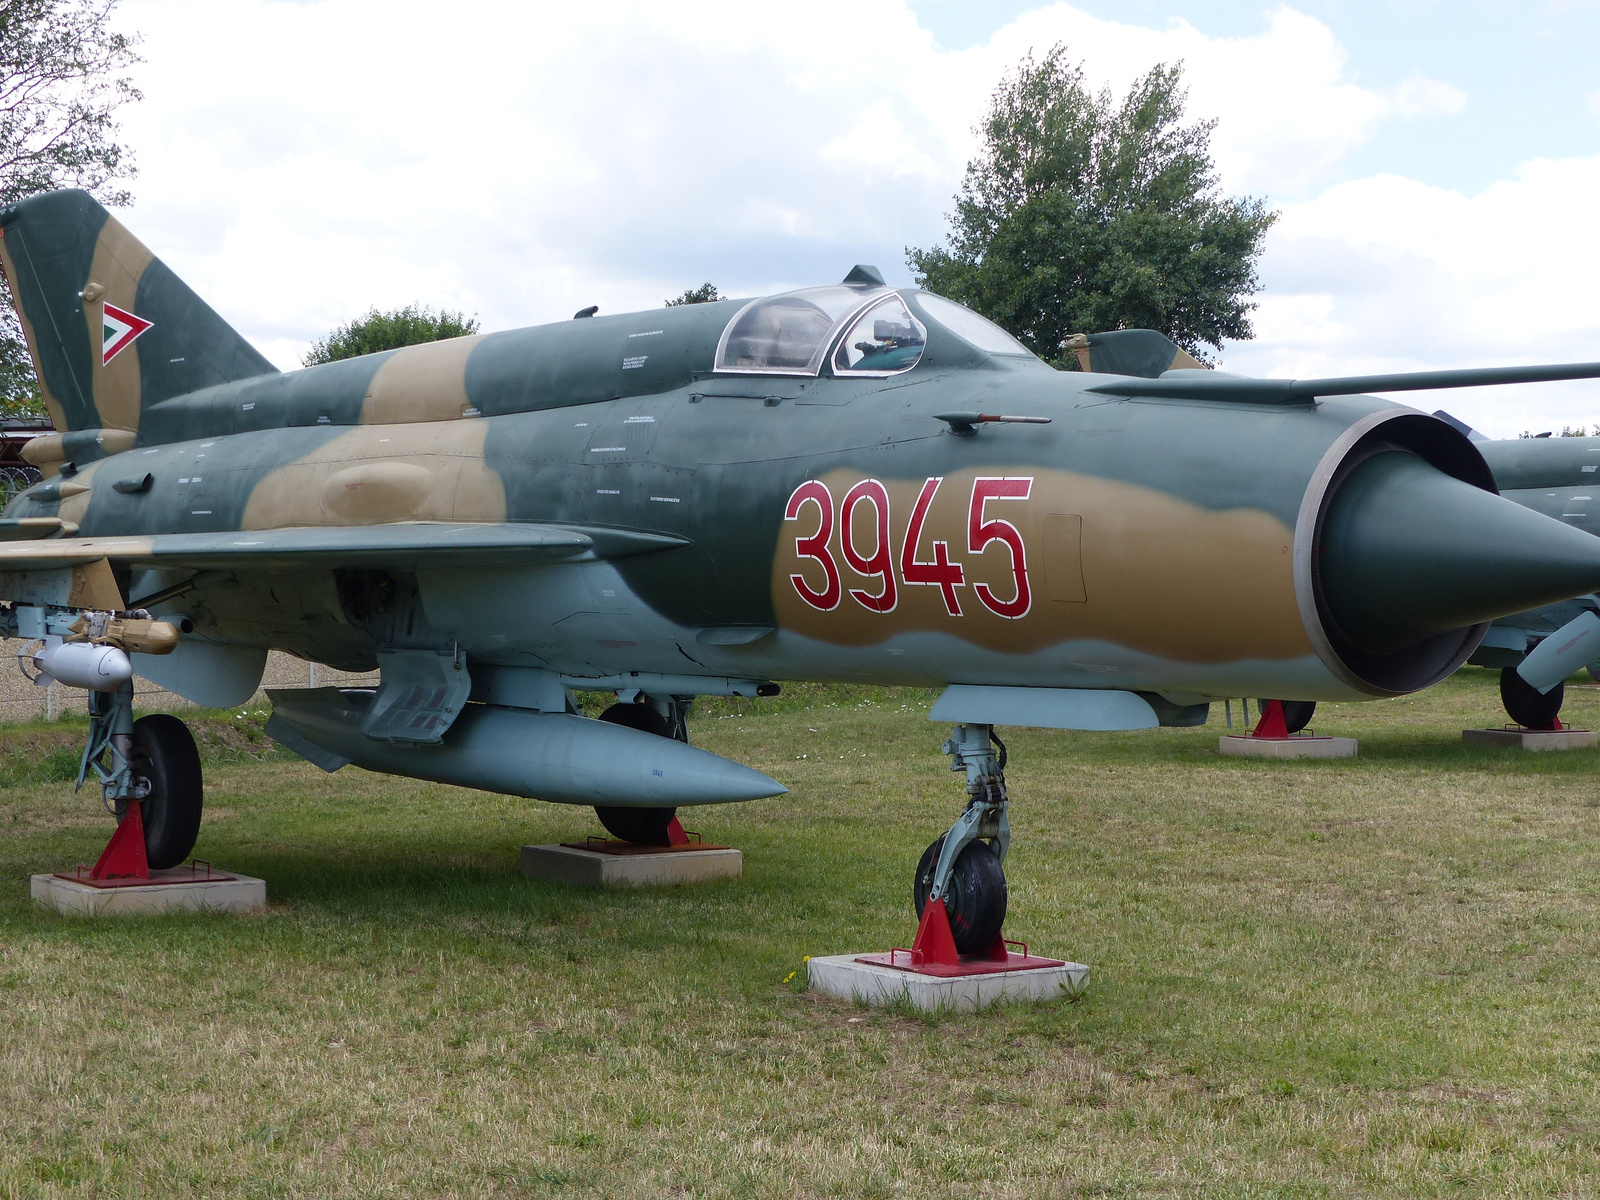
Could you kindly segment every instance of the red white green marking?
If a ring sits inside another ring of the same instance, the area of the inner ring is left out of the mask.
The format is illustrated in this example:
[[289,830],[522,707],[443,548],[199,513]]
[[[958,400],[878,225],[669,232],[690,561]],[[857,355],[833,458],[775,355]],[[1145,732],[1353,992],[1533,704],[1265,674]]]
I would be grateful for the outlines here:
[[108,303],[103,306],[102,363],[106,366],[123,350],[145,332],[152,327],[152,322]]

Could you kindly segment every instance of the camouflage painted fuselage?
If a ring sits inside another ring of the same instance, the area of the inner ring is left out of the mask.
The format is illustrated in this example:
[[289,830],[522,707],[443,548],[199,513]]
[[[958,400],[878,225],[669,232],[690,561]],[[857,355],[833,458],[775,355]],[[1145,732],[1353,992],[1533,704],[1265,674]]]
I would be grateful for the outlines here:
[[[1358,693],[1319,658],[1296,591],[1295,529],[1317,468],[1352,424],[1393,406],[1358,398],[1290,412],[1214,403],[1111,400],[1081,390],[1109,377],[1061,373],[1037,361],[983,355],[930,322],[928,353],[908,375],[878,381],[711,375],[716,338],[739,306],[727,303],[586,320],[442,343],[214,387],[162,401],[142,411],[136,448],[84,464],[73,479],[91,489],[53,505],[22,496],[7,515],[62,515],[89,537],[403,522],[544,522],[680,534],[690,545],[603,562],[416,573],[432,637],[458,642],[474,661],[550,666],[570,676],[647,672],[926,683],[953,681],[1126,688],[1212,695],[1266,693],[1325,698]],[[378,642],[350,617],[331,573],[240,573],[177,602],[204,638],[282,649],[346,669],[371,668]],[[878,611],[886,574],[853,570],[847,536],[858,565],[877,554],[877,503],[855,503],[848,533],[837,516],[852,485],[881,480],[886,496],[892,610]],[[905,582],[904,544],[918,495],[931,478],[938,484],[910,559],[931,564],[939,541],[963,575],[951,588]],[[971,552],[973,480],[1029,479],[1027,498],[990,498],[978,517],[1014,526],[1022,555],[1000,536]],[[963,438],[933,416],[955,408],[1048,415],[1049,426],[997,425]],[[795,489],[815,479],[828,494],[785,519]],[[825,546],[803,555],[795,543],[817,533],[827,507],[833,528]],[[150,474],[147,490],[120,492],[111,485]],[[828,596],[829,561],[839,576],[838,599]]]

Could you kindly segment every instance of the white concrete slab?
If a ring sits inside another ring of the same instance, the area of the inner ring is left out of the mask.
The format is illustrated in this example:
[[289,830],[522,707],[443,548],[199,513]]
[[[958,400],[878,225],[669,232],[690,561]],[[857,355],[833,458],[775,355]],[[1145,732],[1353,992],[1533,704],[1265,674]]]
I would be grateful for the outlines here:
[[1597,744],[1596,731],[1572,729],[1553,731],[1537,731],[1518,728],[1463,729],[1462,738],[1464,745],[1513,748],[1536,752],[1593,749]]
[[258,912],[266,908],[266,884],[259,878],[237,875],[229,879],[189,880],[186,867],[170,872],[151,872],[155,878],[182,872],[185,881],[121,886],[103,888],[49,874],[32,875],[29,889],[34,902],[68,916],[160,915],[164,913],[200,911],[238,913]]
[[869,1005],[885,1005],[905,1000],[921,1011],[976,1011],[1002,999],[1033,1001],[1077,999],[1087,986],[1090,967],[1070,961],[1058,967],[949,977],[937,977],[856,961],[856,955],[812,957],[808,962],[810,988],[841,999]]
[[1293,736],[1286,738],[1256,738],[1251,736],[1225,735],[1219,739],[1219,752],[1223,755],[1277,759],[1320,758],[1354,758],[1357,753],[1358,739],[1342,737]]
[[521,850],[521,872],[525,877],[585,886],[635,887],[679,885],[740,876],[742,872],[742,851],[725,847],[688,850],[662,850],[645,853],[615,854],[554,844],[523,846]]

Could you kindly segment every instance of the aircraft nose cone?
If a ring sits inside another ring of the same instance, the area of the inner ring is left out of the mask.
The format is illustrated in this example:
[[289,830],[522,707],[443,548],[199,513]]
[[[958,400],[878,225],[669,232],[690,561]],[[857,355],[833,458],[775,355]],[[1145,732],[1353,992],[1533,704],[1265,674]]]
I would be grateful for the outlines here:
[[1381,653],[1402,649],[1426,637],[1600,589],[1600,539],[1443,473],[1414,455],[1396,451],[1380,453],[1355,467],[1334,496],[1324,520],[1318,566],[1324,601],[1343,631],[1368,650]]

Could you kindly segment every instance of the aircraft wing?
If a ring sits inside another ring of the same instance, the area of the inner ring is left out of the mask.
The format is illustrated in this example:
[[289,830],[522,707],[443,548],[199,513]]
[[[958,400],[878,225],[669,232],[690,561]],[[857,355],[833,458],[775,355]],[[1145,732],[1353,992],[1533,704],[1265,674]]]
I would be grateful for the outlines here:
[[1311,405],[1318,397],[1600,378],[1600,362],[1445,370],[1302,380],[1236,376],[1207,370],[1177,369],[1155,378],[1126,378],[1085,388],[1087,392],[1122,397],[1220,401],[1272,405]]
[[580,559],[609,559],[689,545],[689,539],[666,534],[608,528],[531,523],[436,523],[408,522],[367,526],[287,528],[270,530],[46,539],[0,543],[0,573],[48,571],[106,560],[119,564],[166,568],[321,569],[349,566],[413,568],[467,565],[535,565]]

